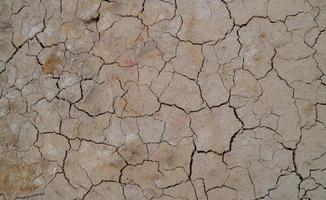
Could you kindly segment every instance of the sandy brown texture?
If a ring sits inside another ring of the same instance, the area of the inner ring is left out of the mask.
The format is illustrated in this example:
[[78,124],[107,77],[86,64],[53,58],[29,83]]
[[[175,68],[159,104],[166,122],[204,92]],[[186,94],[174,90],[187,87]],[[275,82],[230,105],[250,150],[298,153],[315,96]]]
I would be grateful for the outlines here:
[[28,199],[33,200],[260,200],[326,200],[326,0],[0,0],[0,200]]

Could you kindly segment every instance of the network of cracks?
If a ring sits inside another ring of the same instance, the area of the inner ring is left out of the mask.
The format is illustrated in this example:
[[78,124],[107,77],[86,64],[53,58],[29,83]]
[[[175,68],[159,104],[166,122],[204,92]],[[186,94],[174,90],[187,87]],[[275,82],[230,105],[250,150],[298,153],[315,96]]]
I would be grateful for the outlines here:
[[40,199],[137,200],[326,200],[326,0],[42,0],[0,0],[0,200],[25,199],[36,200]]

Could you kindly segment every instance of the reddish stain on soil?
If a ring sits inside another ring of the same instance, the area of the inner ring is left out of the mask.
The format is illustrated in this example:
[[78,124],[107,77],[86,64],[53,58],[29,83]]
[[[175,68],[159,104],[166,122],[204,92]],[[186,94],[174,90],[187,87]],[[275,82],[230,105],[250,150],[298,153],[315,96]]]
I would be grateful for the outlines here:
[[123,65],[129,66],[133,66],[133,65],[137,64],[135,60],[130,58],[128,59],[127,59],[123,61]]
[[180,129],[184,127],[186,122],[186,118],[183,116],[177,115],[175,116],[174,116],[172,121],[171,123],[171,127],[175,129]]
[[267,37],[267,33],[266,32],[262,32],[260,35],[261,38],[263,38]]
[[33,180],[35,176],[34,171],[31,166],[23,162],[12,163],[11,161],[3,160],[4,159],[0,160],[0,193],[6,194],[7,196],[11,196],[29,194],[31,193],[39,187],[33,182]]
[[44,73],[48,74],[52,74],[57,72],[59,68],[60,63],[61,65],[61,60],[55,56],[53,55],[49,57],[43,66],[43,69]]

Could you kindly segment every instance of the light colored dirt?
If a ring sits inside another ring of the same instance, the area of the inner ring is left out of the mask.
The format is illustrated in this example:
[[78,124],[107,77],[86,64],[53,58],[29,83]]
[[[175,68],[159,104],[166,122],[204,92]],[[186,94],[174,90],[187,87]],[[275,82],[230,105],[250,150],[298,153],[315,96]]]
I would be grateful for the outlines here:
[[0,0],[0,200],[26,199],[37,200],[82,199],[97,200],[326,200],[326,0],[86,0]]

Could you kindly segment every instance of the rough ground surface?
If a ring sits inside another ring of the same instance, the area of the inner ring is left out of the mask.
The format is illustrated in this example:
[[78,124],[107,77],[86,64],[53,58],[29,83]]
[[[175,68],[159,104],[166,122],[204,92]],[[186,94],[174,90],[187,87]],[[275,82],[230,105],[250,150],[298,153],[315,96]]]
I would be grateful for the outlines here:
[[61,199],[120,200],[326,200],[326,0],[102,0],[0,0],[0,200],[9,199],[56,200]]

